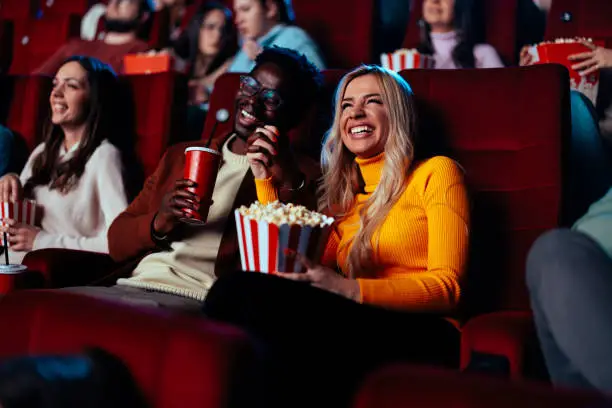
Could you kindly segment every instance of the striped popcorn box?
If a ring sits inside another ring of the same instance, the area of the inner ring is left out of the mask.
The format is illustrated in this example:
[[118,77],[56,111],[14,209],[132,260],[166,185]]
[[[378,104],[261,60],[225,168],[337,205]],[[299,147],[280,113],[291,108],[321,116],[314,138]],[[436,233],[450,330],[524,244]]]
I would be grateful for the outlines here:
[[13,202],[0,202],[0,225],[6,228],[7,223],[3,220],[7,218],[15,220],[20,223],[30,225],[34,225],[36,216],[36,202],[33,200],[26,200]]
[[407,69],[433,69],[435,66],[435,61],[432,56],[420,53],[414,49],[401,49],[391,53],[385,53],[381,54],[381,64],[383,67],[391,70],[397,72]]
[[324,227],[292,224],[276,224],[263,221],[258,221],[250,217],[242,215],[239,210],[235,210],[236,223],[242,269],[248,271],[265,273],[280,272],[305,272],[304,266],[293,257],[287,257],[284,252],[289,249],[303,255],[315,263],[319,262],[331,231],[331,226],[333,219]]
[[531,64],[537,65],[553,63],[565,66],[569,71],[571,88],[583,93],[586,96],[595,104],[596,102],[600,79],[599,70],[584,77],[571,67],[578,62],[568,60],[569,55],[591,52],[590,48],[578,41],[585,40],[590,42],[596,46],[602,46],[605,44],[601,41],[593,41],[589,39],[571,38],[567,39],[557,39],[553,41],[540,43],[529,48],[529,53],[532,58]]

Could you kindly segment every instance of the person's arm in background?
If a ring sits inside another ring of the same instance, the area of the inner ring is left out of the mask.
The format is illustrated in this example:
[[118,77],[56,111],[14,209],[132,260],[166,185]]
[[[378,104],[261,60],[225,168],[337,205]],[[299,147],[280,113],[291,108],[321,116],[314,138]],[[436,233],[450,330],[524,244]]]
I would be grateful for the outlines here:
[[99,20],[104,16],[106,9],[106,5],[102,3],[97,3],[92,6],[86,13],[83,18],[81,22],[81,30],[80,35],[82,39],[91,41],[96,39],[96,35],[97,33]]
[[488,44],[479,44],[474,47],[474,53],[476,64],[476,68],[503,68],[504,64],[501,59],[499,55],[494,47]]
[[92,170],[96,171],[96,197],[91,197],[91,205],[99,206],[102,217],[99,222],[103,224],[95,236],[71,236],[64,234],[50,233],[40,229],[34,241],[33,249],[56,248],[90,251],[101,253],[108,253],[107,231],[113,221],[127,206],[127,199],[122,174],[122,163],[120,151],[113,146],[102,145],[90,160],[96,160],[92,164]]
[[326,68],[325,63],[319,48],[312,38],[303,30],[294,26],[286,27],[282,35],[275,40],[272,45],[278,45],[276,46],[292,49],[306,56],[310,62],[314,64],[318,69],[322,70]]
[[549,13],[552,3],[553,0],[533,0],[534,4],[541,10],[547,13],[548,11]]
[[7,128],[1,125],[0,126],[0,177],[6,174],[10,169],[12,161],[12,157],[14,141],[14,136],[12,132]]

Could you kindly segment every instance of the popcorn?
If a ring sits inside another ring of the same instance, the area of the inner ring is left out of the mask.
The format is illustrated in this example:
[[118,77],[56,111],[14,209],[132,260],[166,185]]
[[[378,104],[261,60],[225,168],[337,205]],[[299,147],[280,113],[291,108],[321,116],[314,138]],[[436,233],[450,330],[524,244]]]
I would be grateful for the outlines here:
[[585,41],[598,45],[597,43],[590,38],[578,37],[573,38],[559,38],[552,41],[548,41],[542,42],[529,48],[529,52],[532,57],[532,64],[536,64],[555,63],[563,65],[569,70],[570,76],[570,87],[581,92],[591,100],[595,105],[599,86],[599,72],[584,76],[571,67],[577,62],[567,60],[570,55],[582,53],[590,51],[590,48],[580,42]]
[[334,219],[325,215],[309,210],[305,207],[292,204],[283,204],[276,201],[265,205],[255,201],[250,207],[243,206],[235,210],[235,215],[242,270],[265,273],[282,272],[303,272],[306,268],[294,257],[288,257],[285,252],[291,250],[300,254],[314,262],[319,261],[328,239]]
[[292,204],[285,204],[275,201],[265,205],[258,202],[253,203],[250,207],[241,206],[238,210],[242,216],[258,221],[262,221],[280,226],[282,224],[305,225],[313,227],[323,227],[331,225],[334,221],[333,218],[326,216],[320,213],[308,210],[306,207]]
[[407,69],[426,69],[424,68],[433,69],[435,66],[435,60],[431,55],[421,54],[415,49],[401,49],[391,53],[385,53],[381,54],[381,64],[383,67],[391,70],[397,72]]

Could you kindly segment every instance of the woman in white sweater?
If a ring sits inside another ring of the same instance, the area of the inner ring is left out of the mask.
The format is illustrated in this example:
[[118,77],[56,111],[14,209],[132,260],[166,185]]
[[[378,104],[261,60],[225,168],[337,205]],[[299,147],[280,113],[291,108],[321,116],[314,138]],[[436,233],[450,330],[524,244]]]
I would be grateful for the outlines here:
[[24,198],[36,200],[37,213],[42,213],[39,226],[21,224],[11,219],[4,219],[11,248],[9,255],[12,263],[20,263],[26,253],[32,250],[47,248],[60,248],[84,250],[104,253],[108,253],[107,231],[115,217],[127,207],[126,189],[124,184],[122,152],[105,138],[114,135],[112,128],[117,118],[111,113],[118,103],[116,99],[117,77],[109,66],[94,58],[86,57],[71,57],[60,67],[53,81],[53,88],[50,95],[50,120],[47,127],[45,141],[34,150],[20,176],[16,174],[8,174],[0,179],[0,200],[4,202],[20,201]]

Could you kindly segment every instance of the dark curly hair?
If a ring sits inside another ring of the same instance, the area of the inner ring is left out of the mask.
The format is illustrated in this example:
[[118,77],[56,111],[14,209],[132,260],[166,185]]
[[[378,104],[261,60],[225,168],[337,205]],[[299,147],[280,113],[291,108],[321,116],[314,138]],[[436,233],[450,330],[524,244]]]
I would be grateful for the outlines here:
[[266,47],[256,58],[254,72],[260,66],[267,63],[271,63],[280,67],[284,72],[289,73],[292,80],[293,89],[292,95],[296,96],[292,100],[294,116],[289,123],[294,126],[300,118],[303,111],[307,110],[315,101],[321,90],[323,83],[323,78],[320,70],[302,54],[294,50],[281,47],[274,46]]
[[[452,57],[456,66],[462,68],[475,68],[474,47],[482,36],[482,27],[480,3],[470,0],[455,0],[453,25],[458,38],[458,42],[452,53]],[[422,19],[419,21],[421,41],[417,49],[420,53],[427,54],[434,54],[435,52],[431,38],[431,27]]]

